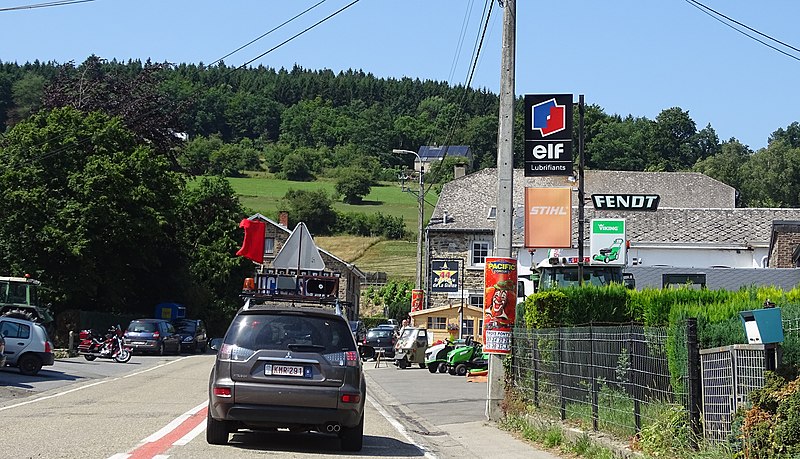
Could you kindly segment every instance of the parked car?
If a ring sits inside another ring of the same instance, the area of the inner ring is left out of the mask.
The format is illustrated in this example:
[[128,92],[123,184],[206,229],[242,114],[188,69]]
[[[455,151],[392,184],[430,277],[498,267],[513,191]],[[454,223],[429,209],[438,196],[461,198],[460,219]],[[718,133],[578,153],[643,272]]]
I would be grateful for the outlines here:
[[41,324],[22,319],[0,316],[0,334],[4,337],[5,343],[3,352],[6,358],[6,365],[16,366],[22,374],[32,376],[38,374],[43,366],[52,366],[54,362],[53,347],[46,330]]
[[0,334],[0,368],[4,367],[6,363],[5,348],[5,342],[4,338],[2,334]]
[[354,337],[346,319],[332,309],[283,303],[274,303],[269,305],[246,306],[237,313],[224,337],[210,377],[206,438],[209,444],[227,444],[230,434],[240,429],[268,429],[287,428],[293,431],[314,431],[335,434],[340,438],[341,448],[346,451],[362,450],[366,383]]
[[181,347],[181,338],[173,326],[169,321],[162,319],[138,319],[130,322],[124,334],[125,344],[131,347],[134,352],[148,352],[163,355],[167,353],[179,354]]
[[367,331],[364,322],[359,320],[354,321],[350,321],[350,327],[353,334],[358,344],[362,344],[366,339]]
[[177,319],[172,322],[177,334],[181,336],[181,351],[195,353],[199,350],[202,354],[206,352],[208,343],[207,332],[204,322],[198,319]]
[[[368,330],[366,340],[365,346],[370,347],[376,352],[383,351],[383,356],[389,358],[394,358],[395,352],[394,346],[395,346],[397,337],[394,328],[388,327],[381,327],[379,326]],[[377,354],[373,354],[373,359],[377,359]]]

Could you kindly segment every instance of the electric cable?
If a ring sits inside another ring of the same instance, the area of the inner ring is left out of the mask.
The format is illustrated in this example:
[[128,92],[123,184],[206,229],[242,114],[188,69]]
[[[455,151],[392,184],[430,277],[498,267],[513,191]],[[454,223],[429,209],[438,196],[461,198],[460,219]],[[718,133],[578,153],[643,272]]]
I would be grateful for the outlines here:
[[63,0],[61,1],[56,1],[34,4],[24,5],[13,7],[0,8],[0,12],[23,10],[24,9],[33,9],[50,7],[63,6],[74,4],[92,2],[96,0]]
[[796,56],[778,48],[744,31],[721,19],[720,17],[732,22],[770,40],[793,50],[800,52],[800,49],[772,37],[716,11],[695,0],[684,0],[692,6],[723,24],[757,42],[791,58],[800,61],[800,57]]
[[456,50],[448,77],[448,82],[452,81],[455,72],[462,48],[467,29],[468,24],[472,9],[474,4],[474,0],[470,0],[470,1],[465,12],[464,18],[462,22],[462,26],[457,44]]

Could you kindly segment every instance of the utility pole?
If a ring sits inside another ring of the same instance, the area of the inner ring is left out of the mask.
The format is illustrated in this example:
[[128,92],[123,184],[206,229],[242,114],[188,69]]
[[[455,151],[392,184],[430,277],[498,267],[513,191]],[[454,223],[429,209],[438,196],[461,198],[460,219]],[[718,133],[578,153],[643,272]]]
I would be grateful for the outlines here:
[[[495,257],[511,257],[513,222],[513,127],[515,93],[515,52],[516,30],[516,0],[497,0],[504,9],[503,18],[501,76],[499,106],[499,123],[497,165],[498,183],[497,194],[495,242]],[[487,405],[486,412],[489,420],[497,421],[503,418],[501,404],[504,394],[504,369],[501,355],[489,353],[489,363]]]
[[396,154],[414,154],[419,165],[419,189],[417,194],[418,206],[418,230],[417,253],[417,268],[415,284],[415,289],[424,289],[423,248],[423,235],[424,207],[424,163],[418,153],[410,150],[394,149],[391,151]]

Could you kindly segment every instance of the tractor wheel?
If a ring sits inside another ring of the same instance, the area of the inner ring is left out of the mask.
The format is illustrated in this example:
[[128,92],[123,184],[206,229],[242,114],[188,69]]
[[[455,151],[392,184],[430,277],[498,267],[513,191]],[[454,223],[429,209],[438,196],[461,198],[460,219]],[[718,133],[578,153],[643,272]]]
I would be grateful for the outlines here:
[[422,369],[426,368],[426,365],[424,363],[420,363],[418,364],[420,369]]
[[463,364],[459,364],[455,367],[454,374],[458,376],[464,376],[467,374],[468,370],[466,365],[462,363]]
[[434,374],[437,372],[438,368],[438,364],[434,362],[435,363],[431,363],[428,365],[428,369],[430,373]]
[[442,362],[440,362],[437,369],[439,373],[445,373],[448,371],[448,367],[446,363]]

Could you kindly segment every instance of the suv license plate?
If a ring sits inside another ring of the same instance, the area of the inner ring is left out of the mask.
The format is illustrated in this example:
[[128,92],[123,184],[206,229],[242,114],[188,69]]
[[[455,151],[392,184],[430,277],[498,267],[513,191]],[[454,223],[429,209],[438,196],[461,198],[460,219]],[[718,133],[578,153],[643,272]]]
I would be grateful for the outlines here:
[[285,376],[304,377],[304,367],[300,366],[277,365],[273,365],[267,364],[265,367],[265,375],[280,376]]

